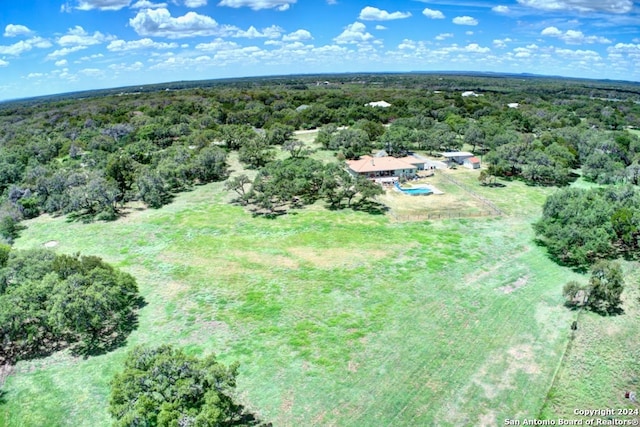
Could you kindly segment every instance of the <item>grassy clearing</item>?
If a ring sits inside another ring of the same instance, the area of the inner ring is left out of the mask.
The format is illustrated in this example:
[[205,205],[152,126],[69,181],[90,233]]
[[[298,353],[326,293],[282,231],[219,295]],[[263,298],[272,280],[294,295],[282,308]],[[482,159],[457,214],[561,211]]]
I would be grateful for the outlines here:
[[437,171],[434,176],[420,179],[403,185],[407,187],[424,185],[433,187],[445,194],[433,194],[426,196],[412,196],[404,194],[392,188],[387,188],[384,195],[379,196],[378,200],[388,206],[393,217],[400,219],[418,220],[429,218],[444,218],[462,216],[479,216],[487,211],[478,200],[470,196],[465,190],[445,179],[444,174],[449,172]]
[[480,185],[478,180],[479,170],[471,170],[461,167],[454,170],[447,171],[451,176],[475,192],[493,203],[509,216],[527,219],[532,219],[540,216],[544,202],[547,196],[556,191],[556,187],[532,186],[518,180],[507,180],[499,179],[498,183],[502,185],[492,187]]
[[[550,262],[541,248],[533,245],[529,222],[518,217],[429,222],[390,223],[388,218],[349,211],[328,212],[316,206],[273,220],[252,217],[240,208],[226,204],[229,196],[221,192],[222,184],[211,184],[178,196],[173,203],[159,210],[132,211],[125,219],[114,222],[89,224],[68,223],[62,218],[41,217],[30,222],[15,246],[23,249],[54,240],[58,241],[57,251],[99,255],[136,276],[147,304],[141,311],[139,328],[130,337],[127,346],[172,342],[195,354],[217,353],[223,361],[241,361],[239,389],[242,400],[278,425],[495,425],[505,418],[537,415],[568,337],[567,330],[573,315],[561,306],[560,286],[574,274]],[[106,404],[109,377],[119,369],[127,347],[83,361],[62,353],[45,359],[19,363],[6,383],[6,403],[0,406],[0,425],[109,425]],[[541,189],[509,183],[507,188],[524,203],[538,203]],[[472,181],[472,171],[462,171],[456,179]],[[480,190],[500,201],[493,188]],[[513,207],[512,214],[525,212],[523,207]]]
[[[640,370],[638,366],[638,358],[640,354],[640,338],[637,333],[640,328],[640,293],[637,272],[640,267],[639,263],[625,263],[626,277],[626,287],[623,296],[624,315],[605,317],[587,312],[580,314],[578,328],[567,352],[562,368],[550,393],[550,399],[541,414],[549,419],[564,418],[576,418],[573,412],[575,408],[638,408],[637,404],[632,403],[624,397],[626,391],[639,391],[640,383]],[[622,419],[629,418],[616,416]]]

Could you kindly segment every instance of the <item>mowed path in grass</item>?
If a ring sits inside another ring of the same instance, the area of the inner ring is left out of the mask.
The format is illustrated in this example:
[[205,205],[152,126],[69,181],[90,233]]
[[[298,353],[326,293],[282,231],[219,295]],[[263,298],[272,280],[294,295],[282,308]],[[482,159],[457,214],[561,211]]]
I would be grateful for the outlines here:
[[[133,211],[123,219],[108,223],[80,224],[44,217],[29,222],[15,246],[19,248],[39,247],[51,240],[58,241],[57,252],[95,254],[135,275],[147,304],[141,311],[139,328],[129,337],[127,348],[84,360],[61,353],[38,361],[20,362],[4,386],[6,403],[0,405],[0,426],[48,425],[98,426],[111,424],[107,411],[108,380],[120,367],[128,348],[137,344],[175,344],[194,354],[216,353],[225,362],[241,362],[238,390],[243,402],[275,425],[498,425],[506,418],[534,417],[540,410],[566,342],[573,314],[562,307],[561,287],[573,274],[549,261],[543,250],[533,244],[529,216],[434,222],[392,223],[386,217],[348,211],[328,212],[317,206],[275,219],[254,218],[239,207],[229,205],[221,184],[211,184],[181,195],[172,204],[159,210]],[[539,197],[536,188],[519,187],[517,195]]]

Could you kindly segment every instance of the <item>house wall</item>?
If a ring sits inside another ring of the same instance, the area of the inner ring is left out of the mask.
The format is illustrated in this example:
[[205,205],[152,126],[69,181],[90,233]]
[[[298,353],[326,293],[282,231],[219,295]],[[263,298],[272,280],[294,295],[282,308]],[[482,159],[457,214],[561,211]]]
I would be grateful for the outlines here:
[[480,163],[472,163],[471,161],[467,160],[465,160],[463,164],[463,166],[468,168],[471,169],[479,169],[480,167]]

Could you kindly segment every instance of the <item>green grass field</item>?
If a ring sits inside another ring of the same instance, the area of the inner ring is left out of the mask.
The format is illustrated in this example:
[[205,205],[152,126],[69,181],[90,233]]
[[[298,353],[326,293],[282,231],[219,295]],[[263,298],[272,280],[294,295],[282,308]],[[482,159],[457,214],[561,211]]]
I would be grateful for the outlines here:
[[[478,187],[474,173],[456,170],[456,179],[473,186],[508,213],[503,217],[425,222],[394,222],[387,217],[350,211],[331,212],[315,206],[275,219],[256,218],[228,202],[230,196],[222,191],[222,184],[209,184],[178,196],[173,203],[159,210],[133,210],[116,222],[80,224],[46,216],[29,221],[15,247],[29,249],[55,240],[57,252],[95,254],[136,276],[147,305],[141,310],[139,327],[129,338],[127,346],[102,356],[80,359],[63,352],[41,360],[19,362],[3,387],[5,403],[0,404],[0,426],[102,426],[111,424],[107,411],[108,382],[131,345],[173,343],[193,354],[217,353],[223,362],[240,361],[239,396],[246,405],[276,425],[330,425],[351,426],[408,425],[494,426],[509,418],[534,417],[540,412],[570,336],[569,325],[576,315],[562,306],[561,288],[568,279],[582,277],[549,261],[543,249],[534,244],[531,224],[550,190],[509,181],[503,189]],[[572,384],[556,381],[557,413],[569,404],[561,393]]]

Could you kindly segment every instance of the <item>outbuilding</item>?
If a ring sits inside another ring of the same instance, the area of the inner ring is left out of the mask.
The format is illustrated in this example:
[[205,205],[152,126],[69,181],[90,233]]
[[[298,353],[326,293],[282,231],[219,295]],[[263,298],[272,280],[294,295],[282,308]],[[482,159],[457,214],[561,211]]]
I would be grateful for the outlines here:
[[445,152],[441,153],[442,156],[446,158],[449,162],[454,162],[460,165],[463,165],[465,160],[474,157],[473,153],[467,152],[453,151],[451,152]]
[[463,162],[463,166],[468,168],[471,169],[478,169],[482,166],[481,165],[480,159],[474,156],[469,158],[465,158]]

